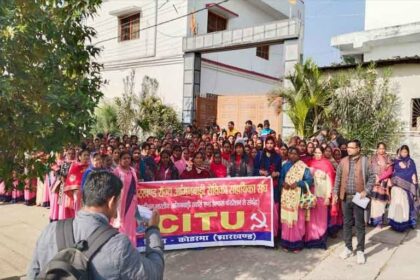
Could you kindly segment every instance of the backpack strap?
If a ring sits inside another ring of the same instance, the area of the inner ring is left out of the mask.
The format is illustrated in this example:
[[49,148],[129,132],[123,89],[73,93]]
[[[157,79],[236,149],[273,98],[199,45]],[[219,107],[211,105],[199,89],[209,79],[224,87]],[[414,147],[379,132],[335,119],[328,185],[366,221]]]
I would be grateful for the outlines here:
[[84,253],[86,257],[90,260],[109,239],[119,233],[118,232],[118,231],[114,228],[110,226],[100,226],[88,237],[87,241],[88,245],[88,249]]
[[69,248],[74,246],[73,224],[73,219],[66,219],[68,220],[63,220],[57,221],[56,235],[57,247],[57,248],[59,252],[64,249]]

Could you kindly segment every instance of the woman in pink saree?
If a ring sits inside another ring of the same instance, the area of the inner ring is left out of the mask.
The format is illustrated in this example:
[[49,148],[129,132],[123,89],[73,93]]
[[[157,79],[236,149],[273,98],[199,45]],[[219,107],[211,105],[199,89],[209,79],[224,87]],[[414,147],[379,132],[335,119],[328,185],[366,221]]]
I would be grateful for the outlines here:
[[24,196],[25,205],[27,206],[31,206],[36,204],[37,188],[38,183],[38,179],[36,178],[32,178],[30,179],[25,179]]
[[388,185],[386,180],[380,182],[380,177],[389,172],[388,168],[392,168],[392,163],[390,157],[386,153],[386,144],[381,142],[377,146],[377,150],[376,154],[371,157],[369,161],[369,165],[376,178],[374,187],[371,193],[370,222],[372,226],[382,227],[384,221],[384,217],[386,206],[390,199],[390,193]]
[[309,221],[306,222],[305,247],[308,248],[321,248],[326,249],[326,244],[328,233],[329,207],[331,199],[332,190],[334,185],[335,177],[335,171],[331,162],[327,159],[323,157],[324,150],[320,147],[316,147],[314,153],[314,159],[309,162],[309,166],[314,180],[314,184],[310,191],[317,197],[317,203],[315,207],[310,210]]
[[17,176],[17,172],[16,171],[12,171],[12,184],[10,190],[11,188],[11,203],[17,203],[23,201],[24,201],[24,193],[22,189],[20,188],[19,184],[19,180]]
[[122,233],[128,236],[133,246],[135,247],[137,246],[136,237],[136,230],[137,222],[135,218],[135,213],[137,206],[137,202],[136,189],[138,181],[135,170],[131,166],[131,155],[125,151],[121,153],[119,165],[114,170],[114,174],[120,178],[123,184],[123,186],[119,200],[117,212],[117,218],[110,223]]

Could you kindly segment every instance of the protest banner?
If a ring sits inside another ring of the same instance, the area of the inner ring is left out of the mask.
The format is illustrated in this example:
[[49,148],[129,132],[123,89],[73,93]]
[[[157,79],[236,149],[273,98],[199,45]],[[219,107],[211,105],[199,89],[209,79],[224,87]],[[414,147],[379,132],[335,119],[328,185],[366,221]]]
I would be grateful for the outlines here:
[[[150,182],[143,182],[138,185],[137,193],[140,205],[153,209],[158,209],[161,215],[160,230],[167,250],[203,247],[238,245],[249,245],[274,246],[273,235],[273,183],[271,177],[246,177],[244,178],[230,178]],[[140,224],[138,228],[137,245],[140,250],[144,249],[144,227]]]

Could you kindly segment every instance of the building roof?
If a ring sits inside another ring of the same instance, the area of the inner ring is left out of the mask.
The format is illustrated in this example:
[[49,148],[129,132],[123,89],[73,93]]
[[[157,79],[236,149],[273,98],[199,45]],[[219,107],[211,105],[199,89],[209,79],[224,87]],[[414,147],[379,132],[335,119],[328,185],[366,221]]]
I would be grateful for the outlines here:
[[344,55],[349,54],[363,53],[370,50],[373,46],[389,45],[393,45],[397,43],[412,42],[420,41],[420,22],[414,22],[408,24],[398,25],[375,29],[358,32],[348,33],[336,36],[331,39],[331,46],[332,46],[340,50]]
[[341,70],[354,68],[360,65],[363,67],[365,67],[373,63],[378,67],[385,67],[400,64],[420,64],[420,56],[410,56],[408,57],[395,57],[391,59],[387,59],[374,61],[370,61],[359,64],[334,64],[329,66],[319,67],[320,71]]

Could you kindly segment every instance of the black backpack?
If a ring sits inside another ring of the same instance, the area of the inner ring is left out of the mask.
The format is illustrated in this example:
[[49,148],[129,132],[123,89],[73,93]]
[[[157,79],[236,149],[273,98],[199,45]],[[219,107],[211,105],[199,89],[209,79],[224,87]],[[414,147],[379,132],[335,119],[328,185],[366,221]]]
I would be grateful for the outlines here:
[[58,250],[58,252],[42,271],[37,279],[49,279],[47,280],[64,279],[72,280],[81,279],[89,279],[89,262],[102,246],[112,237],[118,233],[118,231],[110,226],[100,226],[86,239],[75,243],[73,232],[73,219],[68,219],[66,220],[57,221],[56,232],[56,239]]

